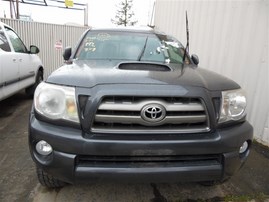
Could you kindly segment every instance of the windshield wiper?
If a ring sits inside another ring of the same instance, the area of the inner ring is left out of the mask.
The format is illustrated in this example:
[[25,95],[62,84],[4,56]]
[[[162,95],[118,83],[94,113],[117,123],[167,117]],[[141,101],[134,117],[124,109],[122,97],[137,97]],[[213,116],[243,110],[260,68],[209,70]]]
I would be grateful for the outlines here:
[[147,38],[146,38],[144,46],[141,52],[138,57],[137,61],[141,61],[141,59],[144,54],[146,47],[148,39],[148,35]]

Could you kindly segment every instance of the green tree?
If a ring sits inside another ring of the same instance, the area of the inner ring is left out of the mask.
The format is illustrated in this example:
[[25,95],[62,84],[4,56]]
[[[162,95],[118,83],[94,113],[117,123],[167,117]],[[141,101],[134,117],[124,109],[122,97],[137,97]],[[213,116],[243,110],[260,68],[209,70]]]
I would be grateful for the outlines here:
[[133,4],[133,0],[122,0],[117,6],[118,10],[116,11],[116,15],[114,19],[111,19],[111,22],[117,25],[132,26],[134,26],[137,22],[138,21],[134,19],[134,11],[132,9]]

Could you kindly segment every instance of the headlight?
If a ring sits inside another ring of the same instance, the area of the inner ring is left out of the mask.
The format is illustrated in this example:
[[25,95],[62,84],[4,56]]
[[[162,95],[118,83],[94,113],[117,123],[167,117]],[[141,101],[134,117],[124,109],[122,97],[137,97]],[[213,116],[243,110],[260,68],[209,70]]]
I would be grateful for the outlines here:
[[37,112],[42,115],[50,119],[57,120],[57,119],[61,119],[79,123],[76,101],[75,96],[75,91],[74,87],[70,87],[55,85],[46,83],[42,83],[37,86],[34,97],[34,105]]
[[241,89],[236,89],[238,90],[224,91],[222,93],[222,100],[221,111],[219,121],[219,123],[221,123],[232,120],[239,120],[245,116],[246,114],[246,107],[247,103],[246,100],[246,96],[245,92]]

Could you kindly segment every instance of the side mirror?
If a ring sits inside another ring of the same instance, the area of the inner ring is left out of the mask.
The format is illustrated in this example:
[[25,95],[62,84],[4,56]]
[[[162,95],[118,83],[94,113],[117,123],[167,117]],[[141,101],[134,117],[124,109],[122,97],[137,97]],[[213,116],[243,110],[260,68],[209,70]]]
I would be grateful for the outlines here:
[[196,54],[192,54],[194,55],[191,55],[191,59],[195,65],[198,65],[199,63],[199,59],[197,55]]
[[63,53],[63,57],[65,61],[68,61],[70,59],[72,52],[72,48],[70,47],[66,47]]
[[30,45],[30,51],[29,51],[31,54],[35,54],[39,53],[39,48],[38,47],[34,45]]

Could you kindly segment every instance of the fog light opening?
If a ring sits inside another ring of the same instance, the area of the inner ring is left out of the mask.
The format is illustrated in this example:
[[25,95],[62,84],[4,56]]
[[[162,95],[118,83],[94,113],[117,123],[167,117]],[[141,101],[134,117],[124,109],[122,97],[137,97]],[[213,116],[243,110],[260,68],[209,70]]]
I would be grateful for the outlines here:
[[244,153],[248,150],[249,146],[248,142],[246,140],[242,145],[239,150],[239,154],[243,154]]
[[47,155],[51,154],[53,150],[50,144],[43,140],[39,141],[36,145],[36,150],[39,154],[47,156]]

